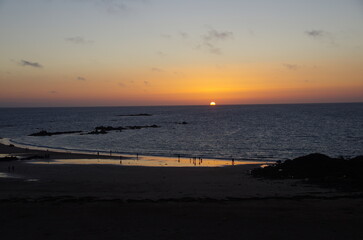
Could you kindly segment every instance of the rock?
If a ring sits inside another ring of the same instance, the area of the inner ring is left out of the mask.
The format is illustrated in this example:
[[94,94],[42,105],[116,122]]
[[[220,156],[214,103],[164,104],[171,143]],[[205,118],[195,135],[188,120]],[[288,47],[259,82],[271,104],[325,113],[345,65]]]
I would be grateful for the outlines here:
[[119,115],[115,115],[117,116],[122,117],[128,117],[143,116],[152,116],[152,114],[140,113],[142,114],[136,114],[122,115],[123,114]]
[[119,127],[105,126],[100,126],[96,127],[94,131],[87,133],[90,134],[105,134],[109,132],[110,131],[115,131],[132,130],[136,130],[144,128],[157,128],[160,126],[154,125],[136,126],[128,126],[124,127],[120,126]]
[[50,136],[54,135],[69,134],[80,133],[83,131],[72,131],[56,132],[48,132],[44,130],[28,135],[31,136]]
[[262,168],[257,168],[252,170],[251,175],[258,177],[263,177],[275,179],[287,179],[291,178],[300,179],[309,179],[310,182],[330,185],[335,186],[354,187],[363,189],[363,156],[358,156],[349,160],[342,158],[333,158],[319,153],[315,153],[305,156],[296,158],[292,160],[286,160],[286,161]]

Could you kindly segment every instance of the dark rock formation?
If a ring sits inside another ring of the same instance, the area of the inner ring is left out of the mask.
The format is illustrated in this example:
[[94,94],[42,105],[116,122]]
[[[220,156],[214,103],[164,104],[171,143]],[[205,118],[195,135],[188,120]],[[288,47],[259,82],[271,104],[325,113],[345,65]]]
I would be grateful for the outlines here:
[[152,114],[140,113],[142,114],[136,114],[122,115],[123,114],[119,115],[115,115],[117,116],[122,117],[128,117],[143,116],[152,116]]
[[48,132],[44,130],[40,131],[35,133],[33,133],[28,136],[50,136],[54,135],[69,134],[80,133],[83,131],[72,131],[56,132]]
[[107,134],[108,132],[104,129],[96,129],[92,131],[87,133],[88,134],[96,134],[94,135],[101,134]]
[[[131,130],[147,128],[157,128],[161,126],[155,125],[134,126],[128,126],[124,127],[120,126],[119,127],[105,126],[98,126],[92,131],[85,134],[106,134],[110,131],[116,131]],[[49,136],[65,134],[70,134],[81,133],[82,135],[82,131],[73,131],[53,132],[48,132],[44,130],[38,132],[30,134],[29,136]]]
[[96,127],[94,131],[87,133],[90,134],[105,134],[109,132],[110,131],[118,131],[129,130],[133,130],[147,128],[156,128],[161,127],[154,124],[154,125],[135,126],[128,126],[124,127],[120,126],[119,127],[105,126],[100,126]]
[[332,186],[334,187],[355,188],[363,189],[363,156],[359,156],[351,159],[337,158],[331,158],[325,155],[317,153],[316,153],[286,161],[277,163],[263,168],[257,168],[251,171],[253,176],[260,177],[264,177],[274,179],[303,179],[309,182]]

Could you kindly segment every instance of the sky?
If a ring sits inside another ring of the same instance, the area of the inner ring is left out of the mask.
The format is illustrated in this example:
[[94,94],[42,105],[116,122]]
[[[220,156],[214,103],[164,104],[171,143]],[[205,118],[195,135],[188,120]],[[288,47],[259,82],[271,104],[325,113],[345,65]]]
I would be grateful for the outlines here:
[[363,0],[253,0],[52,0],[0,0],[0,107],[113,106],[186,105],[205,105],[214,100],[218,105],[228,104],[322,103],[339,102],[363,102]]

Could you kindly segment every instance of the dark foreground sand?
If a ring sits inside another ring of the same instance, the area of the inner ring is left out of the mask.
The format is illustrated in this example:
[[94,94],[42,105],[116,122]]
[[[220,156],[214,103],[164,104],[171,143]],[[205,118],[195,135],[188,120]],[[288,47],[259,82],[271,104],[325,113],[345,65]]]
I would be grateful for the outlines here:
[[151,202],[128,203],[115,201],[105,202],[90,201],[50,202],[1,202],[0,207],[0,224],[1,239],[277,239],[362,239],[363,231],[361,226],[363,219],[363,209],[361,200],[353,199],[319,200],[280,200],[251,200],[232,202]]
[[[219,168],[185,168],[135,167],[96,165],[58,165],[46,164],[40,165],[30,164],[22,161],[0,163],[0,173],[7,173],[9,164],[14,166],[13,178],[0,178],[0,239],[363,239],[363,200],[360,193],[344,193],[329,189],[324,189],[293,181],[272,181],[256,179],[249,175],[247,171],[256,166],[248,165]],[[35,154],[45,154],[0,145],[0,153]],[[85,156],[55,153],[49,153],[53,158],[84,158]]]

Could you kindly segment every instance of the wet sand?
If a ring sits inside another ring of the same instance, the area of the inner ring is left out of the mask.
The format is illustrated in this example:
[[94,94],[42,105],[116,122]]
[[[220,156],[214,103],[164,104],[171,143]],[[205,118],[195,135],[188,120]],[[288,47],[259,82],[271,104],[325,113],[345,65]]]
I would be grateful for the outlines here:
[[[76,165],[30,164],[25,161],[0,162],[0,172],[7,173],[9,165],[14,166],[14,173],[10,171],[11,178],[0,178],[0,234],[6,239],[185,239],[363,239],[363,230],[360,226],[363,219],[363,199],[359,193],[344,193],[308,185],[293,180],[283,181],[272,181],[253,178],[249,174],[249,170],[259,165],[245,165],[225,167],[195,168],[136,167],[104,165]],[[49,154],[52,159],[81,159],[91,157],[77,154],[44,152],[28,150],[0,145],[0,153],[33,154]]]

